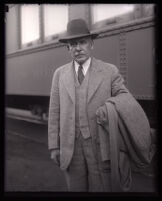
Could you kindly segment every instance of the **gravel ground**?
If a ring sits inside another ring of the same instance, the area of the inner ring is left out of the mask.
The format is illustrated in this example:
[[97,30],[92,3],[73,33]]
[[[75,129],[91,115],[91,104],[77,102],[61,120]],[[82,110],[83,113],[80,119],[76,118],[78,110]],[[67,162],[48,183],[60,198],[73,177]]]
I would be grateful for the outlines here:
[[[48,192],[66,192],[67,188],[65,180],[63,173],[54,163],[50,158],[49,152],[47,146],[47,126],[41,125],[37,125],[20,121],[8,119],[6,123],[5,157],[5,191],[8,192]],[[150,177],[136,173],[137,174],[133,174],[133,181],[132,192],[155,192],[155,177]]]
[[63,174],[59,168],[54,164],[50,158],[47,148],[44,144],[32,142],[15,135],[8,134],[7,137],[6,153],[5,176],[5,187],[6,191],[67,191],[65,180]]

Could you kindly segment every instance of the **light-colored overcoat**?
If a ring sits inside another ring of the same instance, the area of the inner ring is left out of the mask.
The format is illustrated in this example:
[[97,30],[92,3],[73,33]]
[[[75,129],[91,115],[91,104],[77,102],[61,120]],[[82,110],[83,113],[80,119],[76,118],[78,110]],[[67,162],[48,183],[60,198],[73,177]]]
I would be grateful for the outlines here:
[[[74,77],[73,62],[71,62],[63,66],[62,66],[56,70],[53,77],[51,90],[49,111],[48,134],[48,141],[49,149],[60,148],[60,169],[66,169],[70,163],[73,155],[75,138],[75,84]],[[97,139],[97,129],[96,114],[96,110],[106,102],[110,97],[119,95],[122,93],[129,93],[125,87],[123,83],[123,79],[119,73],[117,67],[111,64],[92,58],[91,66],[90,66],[88,90],[87,99],[87,110],[88,122],[91,135],[93,139]]]

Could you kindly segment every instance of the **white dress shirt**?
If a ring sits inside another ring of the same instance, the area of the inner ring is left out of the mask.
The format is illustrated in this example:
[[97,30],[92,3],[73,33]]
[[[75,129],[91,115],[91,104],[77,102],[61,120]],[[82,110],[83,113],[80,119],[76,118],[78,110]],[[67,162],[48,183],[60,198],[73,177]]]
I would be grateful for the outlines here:
[[[91,57],[90,57],[85,61],[86,62],[82,64],[83,70],[82,69],[84,76],[85,76],[89,68],[91,61]],[[78,77],[78,69],[80,65],[81,64],[78,64],[75,60],[74,62],[75,70]]]

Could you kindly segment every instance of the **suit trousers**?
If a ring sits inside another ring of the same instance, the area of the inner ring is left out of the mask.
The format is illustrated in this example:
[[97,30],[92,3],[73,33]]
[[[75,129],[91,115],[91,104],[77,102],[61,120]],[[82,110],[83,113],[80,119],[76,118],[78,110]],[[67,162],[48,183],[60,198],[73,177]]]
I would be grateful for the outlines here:
[[93,141],[91,137],[86,139],[83,138],[81,132],[75,139],[75,146],[73,155],[72,160],[69,166],[65,171],[65,177],[67,182],[68,190],[72,192],[111,192],[110,179],[110,161],[106,161],[106,162],[101,161],[101,157],[99,149],[99,144]]

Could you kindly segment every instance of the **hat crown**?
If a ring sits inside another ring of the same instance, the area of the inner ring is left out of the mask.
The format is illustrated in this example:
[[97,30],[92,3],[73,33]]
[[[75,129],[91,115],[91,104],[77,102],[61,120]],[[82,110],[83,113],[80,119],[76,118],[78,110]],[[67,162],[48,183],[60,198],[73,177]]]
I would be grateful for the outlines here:
[[83,19],[76,19],[71,21],[70,21],[67,26],[67,33],[70,35],[90,34],[90,32],[86,23]]
[[89,37],[93,38],[93,39],[97,37],[98,34],[94,33],[90,33],[90,31],[85,21],[83,20],[85,19],[73,19],[72,21],[68,22],[67,29],[67,31],[60,37],[59,42],[68,43],[69,40],[71,40],[84,37]]

